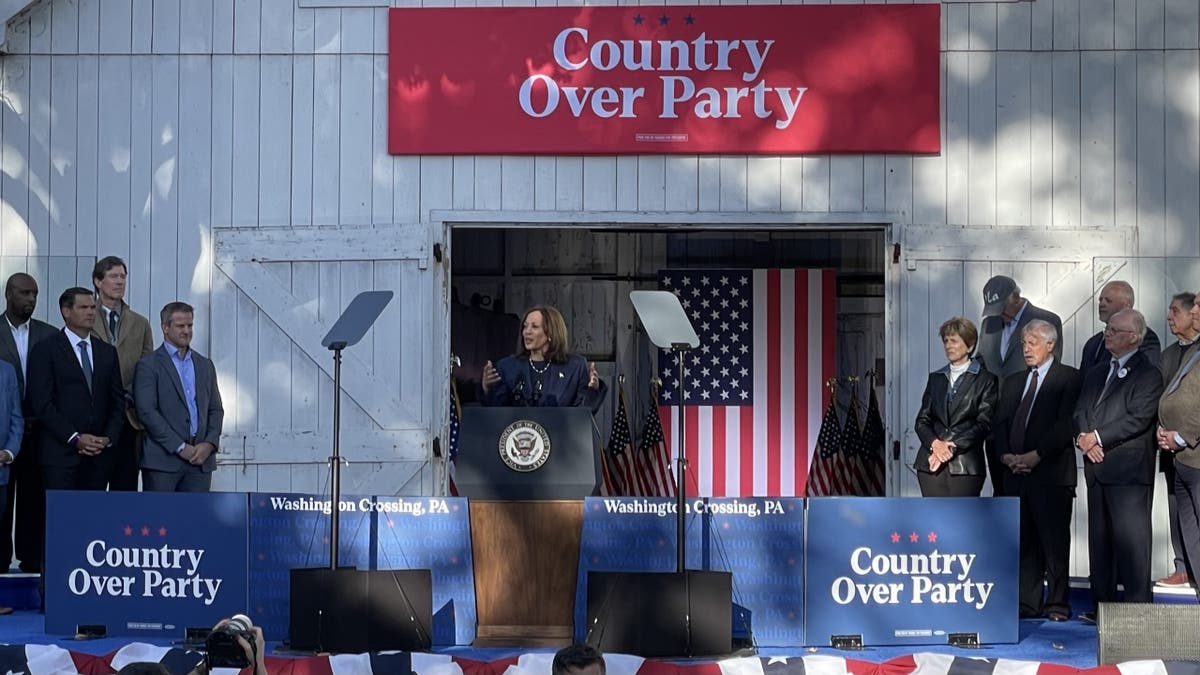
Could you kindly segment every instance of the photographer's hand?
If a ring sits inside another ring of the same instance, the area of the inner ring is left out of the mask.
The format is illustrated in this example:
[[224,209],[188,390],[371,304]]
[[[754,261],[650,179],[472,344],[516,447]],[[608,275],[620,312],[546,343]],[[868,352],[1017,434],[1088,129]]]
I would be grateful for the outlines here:
[[255,640],[255,645],[253,646],[242,637],[238,635],[237,640],[242,648],[248,660],[254,662],[254,675],[267,675],[267,670],[265,664],[265,642],[261,628],[254,625],[251,629],[254,634]]

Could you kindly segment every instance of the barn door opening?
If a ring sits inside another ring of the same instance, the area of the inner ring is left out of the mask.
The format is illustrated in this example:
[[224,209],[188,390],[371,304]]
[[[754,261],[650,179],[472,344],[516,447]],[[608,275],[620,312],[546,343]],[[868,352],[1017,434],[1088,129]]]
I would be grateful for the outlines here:
[[[657,227],[552,225],[536,226],[508,223],[485,227],[464,225],[452,227],[452,268],[449,281],[451,350],[463,363],[453,371],[464,405],[474,404],[483,363],[515,352],[522,311],[537,304],[553,304],[563,312],[571,333],[572,350],[594,363],[613,391],[596,418],[598,431],[606,445],[616,410],[618,386],[624,390],[636,445],[652,404],[651,382],[660,372],[657,354],[642,332],[627,297],[631,290],[660,288],[666,269],[694,272],[694,284],[720,285],[722,275],[705,275],[706,271],[782,270],[794,277],[792,270],[827,269],[834,339],[817,354],[801,353],[804,362],[831,355],[832,371],[842,383],[836,388],[840,423],[844,426],[853,388],[848,378],[857,377],[858,414],[862,425],[869,401],[867,372],[878,372],[878,401],[885,412],[884,382],[889,370],[886,362],[885,271],[889,250],[884,226],[758,227],[751,225],[734,228],[703,225]],[[803,481],[795,478],[809,463],[821,416],[819,411],[794,418],[794,460],[756,464],[750,449],[734,448],[709,432],[687,477],[690,493],[717,496],[803,495]],[[717,370],[731,367],[698,353],[697,374],[710,367],[709,377],[718,378]],[[797,358],[773,366],[797,376]],[[820,371],[800,374],[822,392]],[[765,406],[778,392],[755,392]],[[709,393],[715,399],[732,388],[716,386]],[[714,289],[706,302],[720,303],[721,293]],[[803,340],[810,328],[802,325],[797,332]],[[672,419],[663,417],[668,434]]]

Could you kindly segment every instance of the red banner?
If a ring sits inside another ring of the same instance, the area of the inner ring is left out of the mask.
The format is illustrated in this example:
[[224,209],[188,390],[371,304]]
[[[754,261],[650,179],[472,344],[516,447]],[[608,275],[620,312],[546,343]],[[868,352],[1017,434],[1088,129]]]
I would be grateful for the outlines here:
[[396,154],[559,154],[712,153],[761,154],[842,153],[935,153],[939,151],[939,4],[918,5],[664,6],[520,8],[392,8],[389,17],[389,152]]

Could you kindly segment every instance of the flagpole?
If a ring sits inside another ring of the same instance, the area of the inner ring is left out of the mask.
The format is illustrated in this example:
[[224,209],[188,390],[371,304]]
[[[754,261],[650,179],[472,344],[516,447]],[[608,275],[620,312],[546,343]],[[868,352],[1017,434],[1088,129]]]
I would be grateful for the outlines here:
[[677,454],[676,492],[677,500],[676,528],[677,532],[677,572],[682,573],[686,572],[685,551],[685,515],[686,501],[684,476],[687,465],[685,451],[686,426],[684,411],[684,356],[686,351],[692,347],[689,343],[672,343],[672,349],[677,357],[679,410],[678,436],[679,442]]

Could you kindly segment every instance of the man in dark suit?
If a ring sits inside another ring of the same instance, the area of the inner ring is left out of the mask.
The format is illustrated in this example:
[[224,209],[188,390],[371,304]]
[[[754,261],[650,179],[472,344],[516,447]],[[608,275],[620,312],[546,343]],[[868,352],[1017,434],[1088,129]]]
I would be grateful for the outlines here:
[[[983,317],[980,326],[977,354],[988,371],[996,375],[1001,389],[1007,376],[1025,372],[1026,368],[1021,345],[1022,330],[1031,321],[1037,319],[1051,324],[1058,335],[1062,335],[1062,321],[1055,313],[1037,307],[1022,297],[1020,288],[1012,278],[998,274],[987,281],[983,290],[984,304]],[[998,462],[999,455],[990,450],[987,454],[989,472],[994,496],[1007,495],[1003,477],[1009,470]],[[1062,361],[1062,346],[1056,342],[1053,354],[1056,360]]]
[[123,260],[115,256],[107,256],[96,262],[92,274],[92,281],[95,288],[99,313],[91,334],[116,348],[122,377],[122,385],[127,394],[127,420],[114,445],[115,463],[109,486],[112,491],[136,491],[138,487],[138,475],[141,443],[140,434],[141,426],[133,412],[132,389],[134,370],[138,361],[153,350],[153,335],[148,320],[133,310],[124,300],[127,275],[127,269]]
[[124,422],[124,395],[116,351],[113,347],[89,335],[95,320],[96,307],[94,296],[88,288],[74,287],[63,292],[58,301],[65,328],[30,349],[27,391],[30,405],[41,426],[39,445],[46,489],[105,490],[115,457],[110,449]]
[[[997,419],[993,429],[993,449],[999,456],[999,462],[1010,471],[1005,476],[1006,492],[1020,497],[1020,545],[1019,604],[1021,617],[1026,618],[1044,615],[1054,621],[1065,621],[1070,617],[1069,579],[1070,522],[1077,475],[1072,439],[1072,417],[1081,385],[1078,371],[1063,364],[1052,356],[1060,338],[1051,323],[1036,319],[1027,323],[1022,332],[1022,350],[1029,373],[1024,377],[1014,376],[1006,379],[1001,391]],[[1046,595],[1043,601],[1043,580],[1046,587]]]
[[[1103,336],[1111,359],[1108,367],[1099,366],[1086,373],[1074,414],[1075,446],[1083,453],[1087,488],[1089,539],[1090,581],[1093,604],[1115,601],[1118,582],[1124,586],[1126,602],[1152,602],[1151,561],[1151,505],[1155,463],[1155,422],[1163,384],[1160,371],[1139,348],[1147,330],[1143,316],[1134,309],[1123,309],[1110,316]],[[1094,620],[1094,614],[1080,615],[1083,620]]]
[[205,492],[209,490],[223,422],[223,409],[214,366],[211,361],[190,348],[193,331],[194,308],[182,302],[171,302],[160,313],[164,342],[159,348],[139,361],[134,378],[134,393],[138,414],[147,432],[141,464],[144,490],[151,491]]
[[[1111,317],[1121,310],[1134,308],[1135,295],[1131,284],[1121,280],[1109,281],[1102,289],[1098,301],[1098,318],[1107,325]],[[1105,344],[1105,331],[1100,331],[1091,337],[1085,345],[1081,354],[1079,365],[1080,372],[1086,376],[1089,371],[1099,365],[1109,364],[1110,356]],[[1161,351],[1160,340],[1154,331],[1147,327],[1145,337],[1139,347],[1153,365],[1159,366],[1161,359]]]
[[[45,494],[37,448],[36,423],[25,396],[29,349],[44,339],[57,333],[53,326],[33,318],[39,290],[36,281],[29,274],[17,273],[8,278],[5,288],[7,330],[0,328],[0,359],[10,364],[15,371],[25,424],[20,450],[11,466],[4,514],[0,522],[0,560],[6,569],[15,552],[21,572],[40,573],[42,565],[41,537],[45,526]],[[14,512],[20,514],[14,528]]]
[[[1183,291],[1173,296],[1168,308],[1167,319],[1170,330],[1177,340],[1162,350],[1160,365],[1165,388],[1171,383],[1183,362],[1183,355],[1195,344],[1199,334],[1192,325],[1191,311],[1195,301],[1195,294]],[[1167,449],[1159,452],[1159,463],[1167,488],[1168,520],[1172,548],[1174,556],[1172,574],[1156,581],[1156,585],[1171,588],[1187,587],[1191,581],[1186,566],[1184,546],[1180,526],[1178,502],[1174,489],[1175,477],[1175,454]]]

